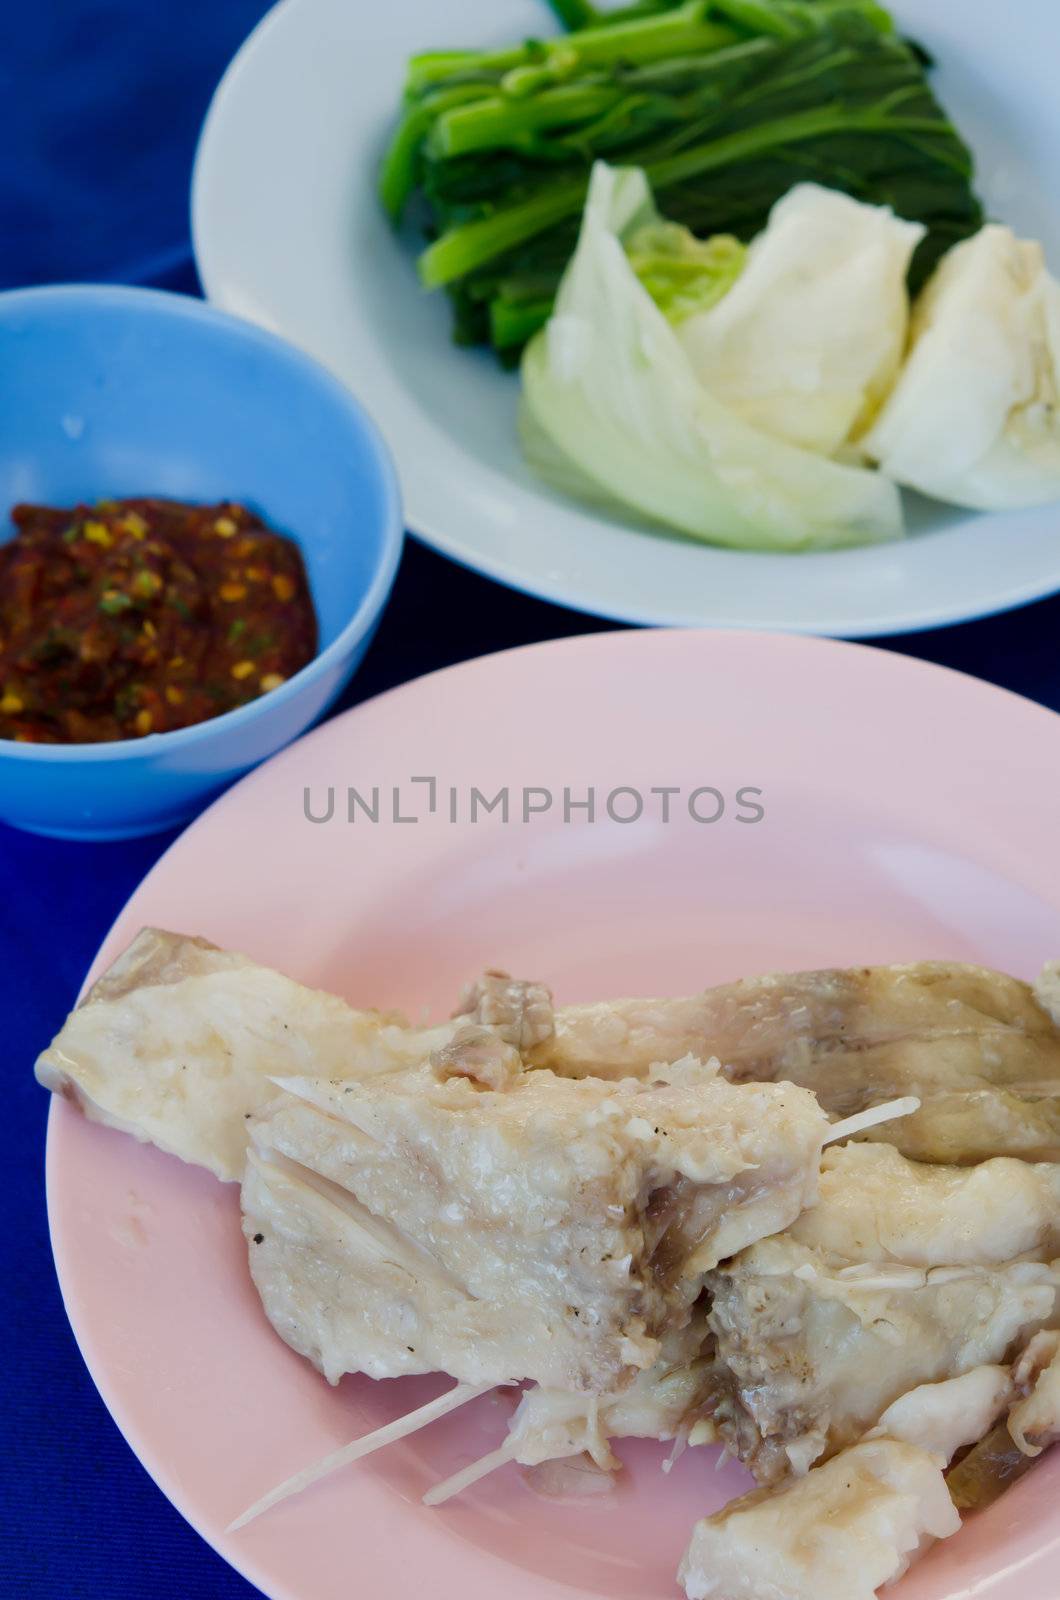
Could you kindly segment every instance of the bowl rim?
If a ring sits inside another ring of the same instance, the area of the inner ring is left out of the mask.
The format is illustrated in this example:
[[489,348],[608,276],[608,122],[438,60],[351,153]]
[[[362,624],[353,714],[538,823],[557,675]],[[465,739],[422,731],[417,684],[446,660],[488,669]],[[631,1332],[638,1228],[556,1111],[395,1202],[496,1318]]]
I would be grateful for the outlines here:
[[396,576],[405,538],[400,490],[393,456],[377,424],[354,395],[328,368],[284,337],[195,296],[157,288],[99,283],[60,283],[0,291],[0,328],[10,311],[44,305],[98,306],[101,302],[139,312],[149,312],[208,326],[266,351],[331,395],[367,443],[384,500],[381,522],[382,546],[369,583],[352,615],[328,646],[277,688],[240,707],[180,729],[110,741],[50,744],[0,738],[0,757],[56,764],[120,761],[194,743],[253,722],[267,708],[294,699],[305,686],[326,673],[354,644],[364,637],[383,610]]

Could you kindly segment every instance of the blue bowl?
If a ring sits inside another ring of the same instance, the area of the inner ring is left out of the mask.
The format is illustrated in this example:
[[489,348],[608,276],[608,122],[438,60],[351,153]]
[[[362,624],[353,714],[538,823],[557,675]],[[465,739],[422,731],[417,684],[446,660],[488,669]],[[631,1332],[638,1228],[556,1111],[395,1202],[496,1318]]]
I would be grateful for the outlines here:
[[191,298],[147,290],[65,285],[0,293],[0,540],[11,535],[5,512],[19,500],[59,506],[146,494],[198,502],[241,501],[300,544],[319,619],[320,653],[283,686],[236,710],[187,729],[105,744],[39,745],[0,739],[0,817],[16,826],[69,839],[114,839],[157,831],[184,820],[241,773],[303,732],[343,690],[368,646],[396,574],[402,546],[402,522],[394,466],[374,426],[348,392],[312,360],[278,338]]

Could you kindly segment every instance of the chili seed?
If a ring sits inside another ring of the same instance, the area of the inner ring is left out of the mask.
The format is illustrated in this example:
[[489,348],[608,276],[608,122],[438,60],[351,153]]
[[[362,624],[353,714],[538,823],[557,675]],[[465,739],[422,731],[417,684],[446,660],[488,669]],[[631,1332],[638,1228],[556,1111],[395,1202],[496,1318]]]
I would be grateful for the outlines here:
[[83,536],[87,541],[103,548],[110,548],[113,543],[113,537],[109,529],[101,522],[93,520],[85,521],[82,532]]
[[145,708],[140,710],[137,714],[134,722],[134,726],[137,733],[143,735],[149,733],[153,726],[153,720],[152,713]]
[[286,602],[293,598],[296,586],[292,580],[285,575],[280,574],[273,577],[272,582],[272,588],[276,598],[282,602]]
[[218,592],[222,601],[229,602],[235,602],[245,598],[247,591],[244,584],[233,582],[226,582],[221,585]]
[[20,697],[12,691],[6,691],[0,699],[0,712],[7,715],[16,715],[24,711],[24,703]]
[[283,674],[275,672],[271,672],[262,676],[259,681],[259,685],[262,692],[268,692],[279,688],[286,680]]
[[230,538],[238,531],[237,524],[230,518],[225,515],[215,520],[213,526],[216,533],[223,538]]
[[149,599],[157,595],[163,586],[163,581],[160,575],[150,569],[144,568],[137,572],[132,581],[132,587],[135,594],[140,598]]
[[242,680],[248,677],[254,672],[255,668],[254,663],[250,660],[242,660],[233,664],[230,670],[231,675],[238,680]]

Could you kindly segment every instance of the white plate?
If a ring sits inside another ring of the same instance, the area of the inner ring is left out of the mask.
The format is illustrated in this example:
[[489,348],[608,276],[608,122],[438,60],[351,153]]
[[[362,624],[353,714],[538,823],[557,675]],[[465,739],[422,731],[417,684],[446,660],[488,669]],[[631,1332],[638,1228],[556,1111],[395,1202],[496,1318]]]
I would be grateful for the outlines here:
[[[386,0],[284,0],[265,19],[235,59],[216,94],[200,141],[193,186],[193,229],[200,276],[210,299],[284,334],[331,366],[374,414],[397,457],[409,527],[439,550],[508,584],[586,611],[637,623],[742,626],[864,636],[923,628],[1005,609],[1060,589],[1060,510],[983,517],[920,502],[911,506],[912,537],[900,545],[792,557],[734,552],[631,530],[551,494],[520,460],[514,424],[517,383],[487,352],[456,349],[449,341],[449,301],[417,286],[414,238],[394,238],[374,197],[375,168],[397,106],[407,56],[433,46],[479,46],[552,30],[546,0]],[[1000,13],[993,0],[900,0],[898,16],[938,57],[938,93],[978,153],[982,188],[991,212],[1044,243],[1060,266],[1060,102],[1056,90],[1056,0],[1018,0]]]

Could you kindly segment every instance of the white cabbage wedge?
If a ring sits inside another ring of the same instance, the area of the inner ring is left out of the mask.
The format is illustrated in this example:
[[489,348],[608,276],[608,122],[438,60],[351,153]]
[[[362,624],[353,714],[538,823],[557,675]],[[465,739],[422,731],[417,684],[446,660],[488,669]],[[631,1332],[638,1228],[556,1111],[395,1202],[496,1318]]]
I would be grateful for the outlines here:
[[[699,381],[675,331],[636,277],[622,245],[623,233],[654,215],[647,181],[639,169],[612,169],[599,162],[594,169],[577,249],[562,281],[553,318],[525,350],[522,369],[525,424],[531,434],[541,435],[602,493],[651,518],[703,540],[750,549],[787,550],[819,549],[898,538],[903,531],[900,498],[895,486],[878,474],[842,465],[764,435],[716,399]],[[536,448],[537,463],[548,463],[548,452]]]
[[681,322],[678,334],[701,381],[724,403],[763,432],[830,457],[867,428],[898,376],[908,336],[909,302],[906,281],[912,255],[926,231],[922,225],[902,220],[888,208],[864,204],[839,192],[806,182],[795,187],[773,207],[767,228],[751,243],[741,273],[718,304]]
[[1043,504],[1060,497],[1060,285],[1048,274],[1040,244],[1019,240],[1006,226],[990,225],[948,252],[914,308],[911,349],[898,382],[864,446],[888,477],[938,499],[976,509],[997,510]]

